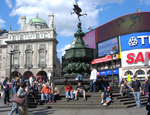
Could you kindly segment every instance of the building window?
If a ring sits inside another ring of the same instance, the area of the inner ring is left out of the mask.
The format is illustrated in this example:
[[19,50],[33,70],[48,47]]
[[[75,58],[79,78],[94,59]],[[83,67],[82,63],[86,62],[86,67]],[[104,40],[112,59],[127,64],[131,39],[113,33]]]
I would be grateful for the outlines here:
[[14,67],[18,66],[18,61],[19,61],[18,57],[18,53],[16,51],[13,55],[13,61]]
[[26,55],[26,65],[27,67],[31,67],[32,57],[32,53],[31,52],[27,52]]
[[13,40],[16,40],[16,36],[13,36]]
[[27,44],[26,49],[32,49],[32,45],[28,45]]
[[142,70],[137,70],[135,74],[138,75],[144,75],[146,73]]
[[40,63],[40,67],[46,66],[45,65],[45,51],[41,51],[39,55],[40,57],[40,61],[39,59]]
[[0,53],[2,53],[2,50],[0,48]]
[[45,49],[45,44],[40,44],[40,49]]
[[2,40],[0,40],[0,44],[2,44]]
[[19,46],[14,46],[14,50],[19,50]]
[[0,56],[0,62],[1,60],[1,54]]
[[44,35],[45,38],[48,38],[48,34],[46,32]]
[[133,75],[133,72],[131,71],[126,71],[125,74],[126,77],[128,74]]
[[39,38],[39,34],[36,34],[36,38],[38,39]]
[[0,64],[0,70],[1,68],[1,62]]
[[23,35],[20,35],[20,40],[23,40]]

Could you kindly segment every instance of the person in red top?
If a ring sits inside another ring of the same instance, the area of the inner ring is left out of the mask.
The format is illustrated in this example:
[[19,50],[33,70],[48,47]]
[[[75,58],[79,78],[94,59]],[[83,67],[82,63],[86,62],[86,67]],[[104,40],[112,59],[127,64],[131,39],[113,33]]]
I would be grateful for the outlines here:
[[68,82],[66,88],[65,86],[66,93],[65,93],[67,100],[68,102],[69,100],[69,93],[70,95],[72,100],[74,100],[73,91],[73,89],[70,82]]
[[47,86],[47,83],[44,84],[46,85],[42,88],[41,93],[42,93],[41,96],[41,101],[45,100],[44,99],[44,96],[46,98],[46,102],[48,102],[49,94],[51,93],[51,89]]

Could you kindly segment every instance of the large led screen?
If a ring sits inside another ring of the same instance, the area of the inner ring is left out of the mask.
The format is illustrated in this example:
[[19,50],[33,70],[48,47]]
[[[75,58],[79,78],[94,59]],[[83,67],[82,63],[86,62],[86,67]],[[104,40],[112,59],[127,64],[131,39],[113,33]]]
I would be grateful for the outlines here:
[[87,33],[86,34],[83,38],[84,41],[87,47],[92,48],[94,48],[95,50],[96,46],[95,35],[95,30],[93,30]]
[[117,54],[119,50],[118,45],[118,38],[116,37],[111,39],[110,39],[106,41],[99,43],[98,44],[98,56],[101,57],[106,55],[110,55],[111,50],[113,49],[113,54]]

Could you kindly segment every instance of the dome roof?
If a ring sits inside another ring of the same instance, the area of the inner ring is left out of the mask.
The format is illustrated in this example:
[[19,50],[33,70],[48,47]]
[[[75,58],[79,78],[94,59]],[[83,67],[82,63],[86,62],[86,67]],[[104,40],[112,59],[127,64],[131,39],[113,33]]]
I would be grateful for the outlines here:
[[39,18],[38,17],[38,13],[36,17],[37,18],[33,18],[31,19],[33,23],[38,23],[43,24],[47,26],[47,24],[43,19]]

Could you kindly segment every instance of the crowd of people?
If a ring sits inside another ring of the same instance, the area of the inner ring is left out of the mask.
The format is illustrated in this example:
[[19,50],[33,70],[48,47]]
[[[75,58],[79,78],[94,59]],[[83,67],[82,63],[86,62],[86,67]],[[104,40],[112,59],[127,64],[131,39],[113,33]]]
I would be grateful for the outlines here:
[[[26,83],[21,75],[15,77],[14,82],[13,80],[10,84],[8,76],[6,77],[2,84],[3,88],[4,96],[4,105],[8,105],[10,101],[9,99],[10,95],[12,95],[12,99],[13,102],[12,109],[8,114],[8,115],[12,115],[15,111],[17,115],[27,115],[28,113],[28,101],[29,103],[28,97],[31,96],[33,97],[35,102],[37,101],[39,92],[41,95],[41,102],[48,103],[55,103],[56,99],[60,98],[58,89],[54,83],[52,85],[51,78],[51,74],[49,71],[48,76],[48,80],[43,82],[44,83],[40,85],[40,88],[36,81],[34,76],[30,77],[28,81]],[[120,81],[120,95],[123,96],[127,95],[130,99],[132,96],[130,92],[133,92],[133,95],[135,99],[137,109],[141,107],[140,98],[140,94],[142,93],[149,97],[150,93],[150,75],[141,85],[141,81],[137,80],[137,75],[134,75],[134,80],[132,81],[128,79],[127,78],[127,82],[124,78]],[[86,99],[86,94],[87,88],[84,86],[83,81],[83,72],[82,72],[74,79],[77,84],[75,91],[69,81],[65,87],[65,93],[67,101],[72,100],[76,101],[78,100],[78,96],[82,96],[84,102]],[[99,83],[99,87],[102,88],[101,99],[101,103],[105,106],[107,106],[112,100],[112,91],[108,81],[104,78],[102,78],[102,79]],[[97,86],[97,70],[92,67],[90,67],[91,71],[91,74],[89,79],[90,81],[90,88],[88,92],[96,92]],[[24,103],[20,104],[14,101],[17,95],[18,98],[24,98]],[[150,98],[148,98],[148,105],[147,110],[149,110],[150,108]],[[150,115],[149,111],[147,115]]]

